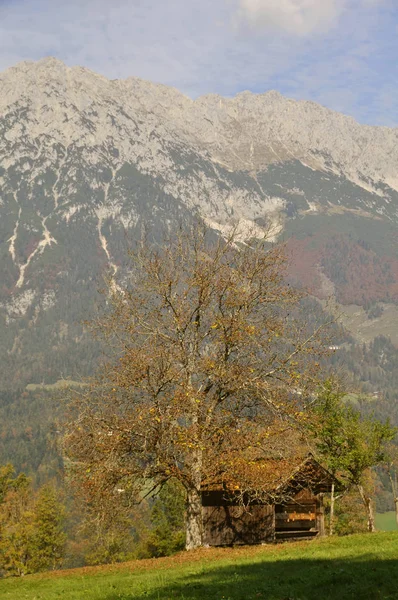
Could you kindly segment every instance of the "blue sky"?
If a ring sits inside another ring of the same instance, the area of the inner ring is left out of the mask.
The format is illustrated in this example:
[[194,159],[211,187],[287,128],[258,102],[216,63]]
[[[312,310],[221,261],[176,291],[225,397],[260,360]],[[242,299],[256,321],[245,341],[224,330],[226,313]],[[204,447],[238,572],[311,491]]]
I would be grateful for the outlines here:
[[174,86],[192,97],[213,92],[229,96],[246,89],[261,93],[273,88],[290,97],[313,100],[334,109],[354,116],[360,122],[398,127],[398,0],[64,0],[0,0],[0,71],[22,60],[35,60],[49,55],[58,57],[69,65],[82,65],[113,79],[132,75]]

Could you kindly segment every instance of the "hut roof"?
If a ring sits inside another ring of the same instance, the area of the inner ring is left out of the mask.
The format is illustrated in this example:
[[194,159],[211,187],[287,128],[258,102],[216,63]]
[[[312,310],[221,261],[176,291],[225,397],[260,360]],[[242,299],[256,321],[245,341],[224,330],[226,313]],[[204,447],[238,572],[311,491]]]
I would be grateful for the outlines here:
[[205,479],[202,483],[202,491],[223,491],[231,493],[243,493],[251,495],[267,495],[277,497],[292,491],[297,491],[304,488],[310,488],[314,493],[329,492],[334,482],[338,489],[342,487],[339,481],[317,461],[311,453],[304,456],[297,456],[293,458],[272,458],[268,459],[260,458],[250,460],[246,457],[237,457],[229,466],[224,464],[217,474]]

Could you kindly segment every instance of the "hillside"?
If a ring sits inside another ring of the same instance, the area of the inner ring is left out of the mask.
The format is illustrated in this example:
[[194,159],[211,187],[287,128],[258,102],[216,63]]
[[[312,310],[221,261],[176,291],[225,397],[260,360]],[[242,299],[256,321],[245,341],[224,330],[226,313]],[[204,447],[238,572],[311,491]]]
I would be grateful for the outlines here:
[[154,559],[103,567],[86,568],[2,581],[0,587],[0,599],[17,598],[52,600],[63,597],[73,600],[80,600],[83,596],[88,600],[150,600],[183,598],[187,600],[217,599],[242,600],[253,600],[260,598],[271,600],[293,599],[308,600],[346,600],[360,598],[364,600],[395,600],[398,587],[398,571],[396,567],[398,556],[396,533],[378,533],[274,546],[249,547],[241,548],[204,549],[163,559]]

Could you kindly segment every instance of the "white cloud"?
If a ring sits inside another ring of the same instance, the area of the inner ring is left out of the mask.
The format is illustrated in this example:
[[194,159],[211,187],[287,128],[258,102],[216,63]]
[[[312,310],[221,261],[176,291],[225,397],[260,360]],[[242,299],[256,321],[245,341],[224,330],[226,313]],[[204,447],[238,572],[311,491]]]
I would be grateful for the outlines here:
[[[277,28],[291,34],[299,36],[305,36],[311,34],[323,33],[333,28],[345,11],[351,4],[351,0],[239,0],[239,17],[255,29],[267,29],[271,30]],[[380,3],[384,0],[356,0],[356,10]]]
[[314,32],[321,32],[329,29],[334,26],[344,9],[345,4],[344,0],[240,0],[240,16],[247,21],[252,27],[264,29],[272,29],[276,28],[281,29],[289,33],[304,36]]

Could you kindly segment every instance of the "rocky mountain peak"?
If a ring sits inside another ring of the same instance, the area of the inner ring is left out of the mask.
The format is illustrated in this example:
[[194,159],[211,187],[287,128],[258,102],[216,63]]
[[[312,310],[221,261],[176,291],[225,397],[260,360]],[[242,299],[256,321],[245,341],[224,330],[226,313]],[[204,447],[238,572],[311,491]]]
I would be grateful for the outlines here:
[[[398,159],[398,129],[360,125],[352,119],[311,102],[290,100],[273,90],[260,95],[243,91],[233,98],[225,98],[212,94],[204,96],[193,101],[175,89],[134,78],[111,81],[82,67],[68,67],[57,59],[49,57],[36,62],[23,62],[0,75],[2,94],[0,100],[0,115],[16,104],[36,112],[36,123],[45,123],[47,129],[51,120],[62,137],[62,130],[59,126],[59,114],[65,112],[64,129],[71,134],[68,123],[71,119],[70,109],[84,113],[87,124],[79,133],[84,135],[86,128],[97,129],[102,139],[115,134],[110,122],[103,123],[110,108],[122,107],[125,114],[132,118],[136,114],[147,120],[156,120],[155,128],[164,124],[173,135],[205,152],[210,152],[213,158],[231,169],[256,170],[265,168],[267,164],[293,159],[303,160],[315,168],[332,168],[356,180],[362,174],[381,181],[398,190],[396,167]],[[46,111],[49,118],[42,118]]]
[[[109,271],[115,280],[125,274],[126,238],[135,238],[148,226],[157,237],[163,229],[200,217],[221,234],[234,222],[241,221],[243,231],[262,235],[266,230],[274,241],[296,229],[317,227],[326,217],[346,228],[347,219],[354,218],[362,237],[369,238],[368,232],[381,227],[396,227],[398,218],[398,130],[360,125],[350,118],[309,102],[291,100],[272,90],[264,94],[242,92],[232,99],[211,94],[192,100],[176,89],[131,77],[124,80],[111,80],[81,67],[69,67],[51,57],[37,62],[23,62],[0,75],[0,256],[2,256],[2,278],[0,288],[0,334],[8,340],[5,346],[7,357],[23,351],[24,339],[32,336],[33,324],[55,323],[54,346],[67,339],[72,346],[83,335],[74,324],[87,315],[104,273]],[[371,286],[379,286],[375,297],[392,297],[395,293],[395,266],[381,272],[376,258],[348,245],[354,261],[376,260]],[[317,273],[324,259],[332,281],[335,265],[330,265],[321,251],[310,256]],[[345,297],[356,300],[358,296],[350,295],[347,275]]]

